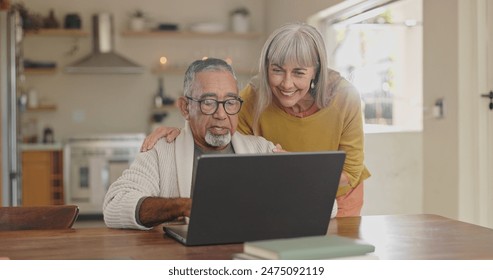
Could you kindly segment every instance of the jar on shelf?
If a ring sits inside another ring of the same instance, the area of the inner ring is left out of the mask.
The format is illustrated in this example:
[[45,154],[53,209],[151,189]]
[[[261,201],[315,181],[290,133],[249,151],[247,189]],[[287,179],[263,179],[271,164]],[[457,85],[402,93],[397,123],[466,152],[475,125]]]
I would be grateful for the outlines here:
[[145,29],[146,19],[143,12],[140,10],[136,10],[131,16],[129,22],[129,26],[130,30],[135,31],[144,31]]
[[231,11],[231,23],[232,31],[236,33],[245,33],[249,31],[250,27],[250,14],[249,10],[244,7],[240,7]]

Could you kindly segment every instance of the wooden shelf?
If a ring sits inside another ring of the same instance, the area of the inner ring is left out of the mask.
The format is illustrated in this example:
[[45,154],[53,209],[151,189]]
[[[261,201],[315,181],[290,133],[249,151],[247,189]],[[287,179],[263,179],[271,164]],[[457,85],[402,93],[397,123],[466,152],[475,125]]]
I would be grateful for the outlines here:
[[244,33],[227,32],[211,33],[198,32],[186,31],[153,31],[125,31],[120,34],[124,37],[136,37],[159,38],[208,38],[231,39],[252,39],[260,37],[261,33],[252,32]]
[[41,105],[37,107],[32,108],[28,107],[26,109],[27,112],[45,112],[56,111],[57,107],[56,105],[52,104],[48,104],[44,105]]
[[38,30],[30,30],[25,32],[26,37],[27,36],[36,36],[55,37],[87,37],[90,35],[89,32],[77,29],[40,29]]
[[25,74],[34,75],[47,75],[47,74],[51,75],[56,73],[57,72],[57,68],[24,68],[24,72]]

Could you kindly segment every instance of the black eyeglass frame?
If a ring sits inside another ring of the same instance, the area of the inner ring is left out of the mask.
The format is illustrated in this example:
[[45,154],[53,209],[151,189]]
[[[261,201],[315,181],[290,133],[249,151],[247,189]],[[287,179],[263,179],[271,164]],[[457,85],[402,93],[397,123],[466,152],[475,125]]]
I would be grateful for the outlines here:
[[[229,115],[235,115],[239,113],[242,107],[242,105],[244,101],[239,97],[230,98],[222,101],[219,101],[215,99],[210,98],[196,99],[193,98],[189,96],[184,96],[189,100],[191,100],[199,103],[199,107],[203,115],[212,115],[216,113],[219,107],[219,104],[222,104],[224,111]],[[213,112],[209,113],[205,113],[202,108],[202,105],[205,100],[215,102],[216,106],[215,110]],[[226,108],[226,103],[233,100],[241,102],[237,112],[233,113],[228,112]]]

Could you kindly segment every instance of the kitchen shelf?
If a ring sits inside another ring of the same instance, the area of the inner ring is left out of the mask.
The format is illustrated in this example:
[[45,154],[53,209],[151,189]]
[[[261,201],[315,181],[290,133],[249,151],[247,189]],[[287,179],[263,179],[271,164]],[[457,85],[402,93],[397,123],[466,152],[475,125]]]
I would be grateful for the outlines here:
[[37,30],[33,30],[25,31],[25,35],[28,36],[34,36],[53,37],[87,37],[90,35],[89,32],[77,29],[39,29]]
[[181,31],[125,31],[120,34],[124,37],[130,37],[153,38],[208,38],[231,39],[252,39],[260,37],[263,34],[255,32],[241,33],[229,32],[207,33],[203,32]]
[[57,68],[24,68],[24,72],[25,74],[34,75],[51,75],[56,73],[57,72]]
[[57,107],[56,105],[52,104],[47,104],[45,105],[41,105],[37,107],[27,107],[26,110],[28,112],[45,112],[56,111]]

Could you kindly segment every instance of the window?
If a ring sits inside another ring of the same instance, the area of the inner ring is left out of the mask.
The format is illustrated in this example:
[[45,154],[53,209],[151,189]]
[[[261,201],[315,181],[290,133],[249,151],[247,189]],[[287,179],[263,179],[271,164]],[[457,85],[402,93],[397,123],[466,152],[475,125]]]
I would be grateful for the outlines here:
[[365,118],[366,130],[371,127],[382,127],[393,128],[397,130],[422,130],[422,4],[421,0],[400,0],[375,8],[371,8],[346,18],[336,17],[330,15],[323,18],[324,34],[327,44],[330,67],[338,71],[346,78],[359,90],[362,100],[362,108]]

